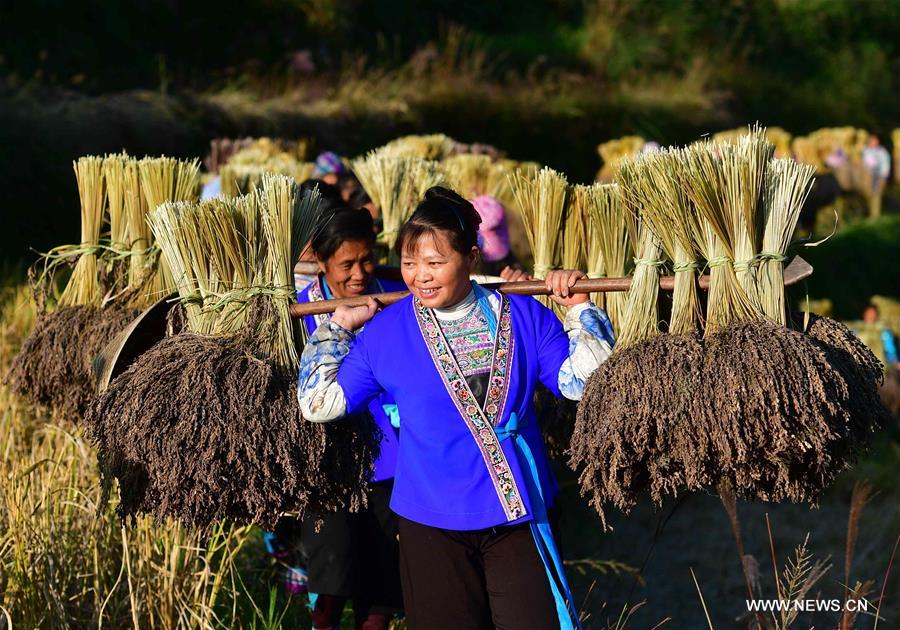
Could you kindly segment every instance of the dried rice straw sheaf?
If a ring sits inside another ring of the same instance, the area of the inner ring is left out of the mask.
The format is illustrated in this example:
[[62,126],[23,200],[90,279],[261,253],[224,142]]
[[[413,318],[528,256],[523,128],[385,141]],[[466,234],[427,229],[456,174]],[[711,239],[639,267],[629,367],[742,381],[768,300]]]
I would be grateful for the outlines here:
[[303,162],[283,156],[276,159],[271,159],[259,164],[251,163],[236,163],[230,162],[220,169],[222,192],[224,196],[237,196],[248,193],[256,189],[267,174],[275,174],[286,175],[301,183],[311,177],[314,169],[314,164],[310,162]]
[[67,285],[59,299],[60,307],[99,303],[101,296],[101,290],[98,277],[98,251],[90,251],[100,246],[100,233],[103,221],[104,200],[105,192],[103,180],[103,158],[90,156],[78,159],[74,165],[78,187],[81,211],[81,247],[87,250],[80,255]]
[[439,163],[422,159],[404,154],[395,154],[383,148],[371,152],[363,158],[353,160],[352,167],[364,188],[380,211],[384,229],[379,238],[386,244],[391,256],[401,226],[409,218],[425,191],[433,186],[447,183]]
[[486,155],[459,154],[448,157],[441,161],[441,168],[445,174],[447,182],[451,188],[463,196],[470,199],[477,196],[490,194],[489,189],[489,184],[494,167],[492,159]]
[[[734,190],[736,156],[719,159],[731,149],[706,144],[672,152],[681,168],[672,179],[684,189],[697,216],[691,222],[696,248],[707,256],[726,258],[721,265],[713,267],[705,334],[663,334],[631,345],[618,342],[616,352],[589,379],[580,406],[572,440],[570,464],[579,470],[582,489],[600,513],[611,504],[628,511],[645,491],[655,503],[680,492],[729,487],[739,496],[758,500],[815,503],[820,493],[865,448],[872,433],[888,416],[876,393],[881,376],[877,360],[844,326],[825,318],[814,318],[806,331],[793,330],[753,308],[734,275],[715,274],[715,269],[731,270],[739,217],[729,218],[726,204],[749,194]],[[796,205],[801,204],[811,171],[806,168],[788,168],[775,161],[766,182],[762,195],[762,215],[776,236],[774,245],[763,242],[764,250],[783,248],[796,223]],[[767,301],[767,292],[783,295],[783,278],[762,278],[760,295]]]
[[619,180],[624,192],[624,197],[637,205],[646,228],[656,237],[672,264],[675,280],[672,298],[672,309],[668,329],[671,334],[691,334],[697,331],[700,313],[696,280],[697,263],[689,223],[692,211],[675,182],[673,156],[666,150],[623,161],[620,169]]
[[[183,161],[167,157],[145,158],[138,162],[141,184],[141,188],[150,211],[169,201],[195,201],[199,196],[199,160]],[[157,296],[164,296],[172,291],[174,284],[171,272],[165,260],[160,258],[153,279],[153,283],[150,290]]]
[[[107,186],[104,177],[109,161],[124,159],[120,156],[110,156],[105,159],[97,157],[83,157],[74,164],[81,203],[82,245],[55,248],[46,258],[44,275],[49,276],[48,284],[52,284],[53,269],[73,256],[78,257],[74,270],[53,312],[45,312],[45,280],[38,280],[35,293],[42,311],[33,329],[13,361],[8,377],[11,388],[16,394],[33,403],[47,408],[72,422],[79,422],[94,396],[92,363],[95,356],[138,312],[109,299],[122,266],[113,266],[106,270],[105,258],[117,247],[100,239],[105,217],[111,216],[105,204]],[[120,238],[123,231],[124,215],[120,204],[121,182],[112,174],[111,230],[115,238]]]
[[[682,162],[677,169],[677,176],[702,220],[690,222],[695,245],[706,259],[710,276],[705,333],[709,335],[735,322],[756,321],[763,317],[761,307],[748,296],[738,279],[735,268],[736,233],[741,229],[741,214],[735,199],[734,185],[739,183],[739,174],[735,168],[735,146],[704,142],[694,144],[681,152]],[[727,151],[732,159],[723,159],[722,151]]]
[[766,173],[765,198],[763,205],[764,223],[762,250],[757,256],[759,263],[757,275],[761,307],[768,318],[783,325],[787,324],[784,290],[783,267],[789,245],[803,204],[811,188],[815,171],[815,166],[800,163],[788,158],[779,158],[769,162]]
[[399,157],[412,157],[431,161],[444,159],[452,155],[459,142],[443,134],[428,134],[426,135],[410,135],[394,139],[376,150],[380,155]]
[[[520,212],[527,239],[531,248],[534,259],[534,276],[540,279],[544,278],[549,271],[560,266],[562,255],[562,242],[561,235],[564,225],[568,184],[564,175],[547,167],[534,174],[517,170],[510,179],[517,206]],[[556,304],[544,297],[539,300],[551,308]]]
[[[658,293],[660,270],[664,263],[662,259],[662,247],[659,240],[640,215],[630,215],[625,224],[629,226],[629,237],[635,245],[636,253],[634,271],[631,284],[626,294],[624,315],[613,352],[616,353],[637,343],[652,339],[659,334],[659,314]],[[626,206],[636,202],[623,193]]]
[[284,512],[327,511],[362,504],[377,445],[374,424],[343,422],[323,425],[302,420],[296,395],[297,348],[295,331],[287,306],[294,298],[290,264],[313,231],[318,193],[299,194],[299,186],[287,176],[266,176],[258,192],[242,197],[204,202],[165,204],[152,213],[152,229],[176,276],[179,297],[185,308],[187,330],[162,340],[114,380],[93,407],[87,421],[90,436],[98,443],[101,466],[107,480],[118,479],[120,489],[119,515],[128,518],[147,512],[160,519],[170,517],[204,531],[221,519],[272,526]]
[[[626,261],[629,255],[630,247],[627,225],[627,211],[622,201],[618,184],[595,184],[580,190],[585,194],[585,206],[588,216],[589,245],[588,250],[589,269],[592,260],[600,260],[603,267],[597,267],[597,273],[605,277],[624,277],[626,273]],[[603,298],[603,305],[617,334],[624,316],[626,294],[617,292],[608,294],[596,294]],[[598,298],[592,297],[597,304],[601,304]]]

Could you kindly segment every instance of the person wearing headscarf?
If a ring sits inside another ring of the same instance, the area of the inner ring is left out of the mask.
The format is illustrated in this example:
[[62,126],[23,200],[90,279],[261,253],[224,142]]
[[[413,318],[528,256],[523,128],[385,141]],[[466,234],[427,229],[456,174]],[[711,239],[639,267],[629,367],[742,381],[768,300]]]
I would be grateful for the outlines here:
[[315,161],[312,173],[312,177],[323,181],[329,184],[334,185],[338,183],[339,178],[346,170],[340,156],[333,152],[327,151],[319,155]]

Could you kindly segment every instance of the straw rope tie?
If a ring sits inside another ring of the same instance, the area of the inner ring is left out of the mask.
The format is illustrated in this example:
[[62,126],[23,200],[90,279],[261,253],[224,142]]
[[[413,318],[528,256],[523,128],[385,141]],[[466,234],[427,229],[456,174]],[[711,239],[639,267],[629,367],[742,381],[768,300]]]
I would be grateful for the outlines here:
[[733,261],[730,257],[724,256],[720,256],[708,260],[707,265],[709,268],[713,268],[726,265],[726,264],[733,263]]
[[[288,286],[266,286],[263,285],[231,290],[223,293],[210,293],[204,298],[201,292],[196,291],[177,299],[183,304],[202,304],[205,311],[214,311],[222,309],[230,304],[247,304],[253,297],[264,296],[293,300],[296,296],[296,290]],[[204,305],[212,297],[215,301]]]
[[762,252],[755,257],[759,262],[774,261],[778,262],[782,262],[787,261],[788,257],[780,253],[776,252]]
[[660,260],[651,259],[645,258],[639,258],[635,257],[633,261],[636,267],[643,265],[654,267],[660,267],[664,265],[664,261]]
[[733,268],[737,271],[748,271],[752,267],[756,265],[757,259],[753,258],[748,260],[734,261]]
[[675,273],[695,270],[701,267],[697,261],[689,261],[691,262],[674,263],[672,268]]

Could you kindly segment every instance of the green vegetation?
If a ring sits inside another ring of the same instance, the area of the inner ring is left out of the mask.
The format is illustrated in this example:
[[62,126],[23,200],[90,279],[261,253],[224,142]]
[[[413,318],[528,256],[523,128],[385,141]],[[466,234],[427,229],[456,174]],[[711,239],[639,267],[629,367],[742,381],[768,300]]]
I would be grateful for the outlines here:
[[0,155],[5,212],[12,227],[0,236],[0,260],[18,260],[36,250],[77,239],[78,227],[69,162],[81,155],[126,150],[133,155],[203,156],[213,137],[251,135],[308,136],[319,146],[355,156],[400,134],[441,131],[462,141],[490,142],[518,159],[535,160],[565,172],[574,181],[590,181],[600,164],[595,145],[632,132],[665,143],[686,143],[704,134],[758,120],[800,134],[826,125],[856,125],[887,134],[900,115],[897,32],[900,28],[900,4],[873,0],[780,0],[704,2],[700,0],[558,0],[524,3],[502,0],[490,3],[399,0],[278,0],[274,2],[165,3],[158,0],[117,5],[89,0],[73,5],[54,3],[54,20],[46,20],[47,3],[20,4],[0,11],[0,24],[6,26],[0,72],[0,145],[15,148]]
[[805,258],[814,267],[815,272],[806,285],[793,288],[793,303],[802,307],[807,293],[810,299],[830,299],[833,305],[832,316],[839,319],[854,320],[861,318],[863,309],[873,295],[900,295],[900,215],[889,215],[874,219],[859,220],[848,224],[826,242],[816,247],[795,247],[794,252]]

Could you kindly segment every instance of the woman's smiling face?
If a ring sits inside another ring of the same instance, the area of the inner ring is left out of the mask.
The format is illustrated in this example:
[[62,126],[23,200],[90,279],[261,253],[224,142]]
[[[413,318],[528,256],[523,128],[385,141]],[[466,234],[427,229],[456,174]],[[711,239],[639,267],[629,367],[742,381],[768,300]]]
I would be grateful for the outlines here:
[[471,289],[469,276],[474,271],[478,258],[478,251],[475,247],[467,254],[463,254],[452,247],[446,233],[440,229],[422,234],[416,241],[404,247],[401,259],[401,268],[403,279],[410,290],[427,308],[445,308],[456,304],[464,299]]
[[375,268],[371,244],[364,240],[345,240],[330,258],[318,261],[328,286],[335,298],[355,297],[364,294]]

